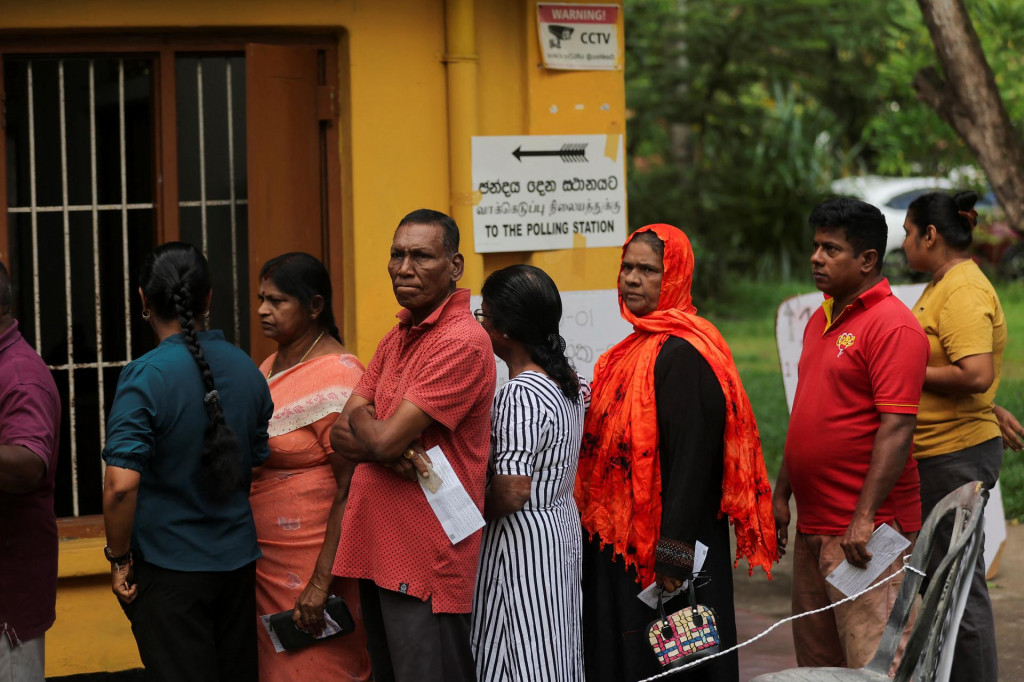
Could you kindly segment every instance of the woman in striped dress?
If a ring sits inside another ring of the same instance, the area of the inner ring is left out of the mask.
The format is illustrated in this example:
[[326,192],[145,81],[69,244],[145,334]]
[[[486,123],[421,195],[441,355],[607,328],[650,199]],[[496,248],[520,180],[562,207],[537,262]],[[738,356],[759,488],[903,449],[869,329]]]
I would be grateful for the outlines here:
[[482,286],[482,308],[474,313],[490,335],[495,353],[508,365],[510,381],[496,393],[492,418],[492,454],[484,513],[486,520],[473,612],[472,640],[478,678],[486,682],[506,680],[584,680],[580,631],[581,605],[581,530],[573,489],[589,390],[565,358],[565,344],[557,329],[563,312],[557,287],[546,273],[530,265],[515,265],[493,273]]

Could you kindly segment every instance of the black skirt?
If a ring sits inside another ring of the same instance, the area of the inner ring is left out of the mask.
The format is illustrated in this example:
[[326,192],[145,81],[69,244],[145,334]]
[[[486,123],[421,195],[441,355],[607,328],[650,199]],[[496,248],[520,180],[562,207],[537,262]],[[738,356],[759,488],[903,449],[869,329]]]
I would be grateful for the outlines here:
[[[610,546],[600,551],[598,540],[585,538],[583,545],[583,611],[582,632],[586,678],[590,682],[635,682],[664,671],[652,650],[647,637],[647,627],[659,614],[636,597],[643,587],[636,581],[636,572],[631,568],[627,574],[622,558],[616,559]],[[733,598],[731,551],[727,519],[720,519],[723,532],[705,540],[711,547],[704,568],[710,579],[698,577],[696,593],[698,603],[711,607],[715,612],[723,650],[736,645],[736,629]],[[673,682],[738,682],[739,676],[737,651],[670,677]],[[677,597],[665,603],[667,614],[687,606],[685,597]]]

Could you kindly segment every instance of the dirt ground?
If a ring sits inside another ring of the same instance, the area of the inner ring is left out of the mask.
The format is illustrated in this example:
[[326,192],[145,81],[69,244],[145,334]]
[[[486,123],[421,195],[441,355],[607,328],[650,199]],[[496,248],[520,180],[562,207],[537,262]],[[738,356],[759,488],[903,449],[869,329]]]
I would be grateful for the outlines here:
[[[998,573],[989,584],[996,620],[996,630],[1001,681],[1024,681],[1024,619],[1019,614],[1024,613],[1024,525],[1010,525],[999,561]],[[734,573],[735,599],[739,642],[745,642],[790,615],[791,560],[789,554],[773,569],[773,579],[769,582],[760,570],[751,579],[738,567]],[[740,679],[745,681],[763,673],[776,671],[795,666],[791,632],[788,624],[776,628],[765,637],[739,650]],[[136,682],[142,678],[141,670],[58,678],[63,682]]]
[[[989,583],[996,622],[996,633],[999,658],[1000,680],[1007,681],[1024,680],[1024,618],[1019,614],[1024,613],[1024,525],[1009,525],[998,565],[998,573]],[[735,596],[739,641],[743,642],[757,635],[778,621],[790,615],[791,555],[786,555],[772,572],[773,579],[769,582],[759,570],[751,579],[739,568],[734,572]],[[788,623],[739,651],[740,680],[748,680],[760,674],[795,666],[791,630]]]

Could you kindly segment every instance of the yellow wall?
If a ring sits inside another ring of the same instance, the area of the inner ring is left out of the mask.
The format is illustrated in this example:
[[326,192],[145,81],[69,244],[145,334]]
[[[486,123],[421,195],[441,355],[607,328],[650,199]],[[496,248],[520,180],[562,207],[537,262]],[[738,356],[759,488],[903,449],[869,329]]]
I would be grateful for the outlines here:
[[[528,134],[602,134],[619,137],[625,133],[625,86],[623,73],[619,71],[572,72],[547,70],[537,66],[541,61],[534,4],[528,3],[528,49],[526,57],[528,89],[527,98]],[[576,248],[571,250],[537,252],[531,262],[549,273],[562,291],[615,288],[620,255],[620,248]],[[620,11],[619,43],[620,51],[625,44]],[[585,243],[585,237],[577,236],[577,247]]]
[[[20,36],[30,31],[95,32],[126,29],[182,31],[194,28],[317,30],[337,31],[342,102],[340,156],[344,174],[342,235],[331,235],[331,244],[343,244],[344,331],[349,347],[366,362],[383,334],[394,324],[395,304],[385,266],[392,233],[399,219],[411,210],[425,206],[452,213],[465,215],[472,186],[451,187],[448,82],[446,67],[445,0],[176,0],[172,3],[131,0],[0,0],[0,31]],[[468,2],[475,15],[473,36],[476,60],[475,132],[482,135],[561,134],[621,134],[624,130],[625,105],[623,72],[555,72],[541,68],[534,0],[448,0],[449,7]],[[110,591],[107,567],[101,556],[101,538],[62,540],[57,623],[47,636],[48,675],[137,667],[139,662],[129,628]],[[614,287],[618,248],[480,255],[474,254],[472,220],[463,219],[461,225],[468,272],[463,284],[477,293],[487,273],[514,262],[530,262],[547,270],[564,291]],[[620,19],[619,50],[624,44]]]
[[[367,361],[381,336],[394,324],[394,305],[385,264],[392,233],[400,217],[414,208],[431,207],[448,212],[453,202],[472,193],[473,187],[449,187],[445,87],[443,25],[426,22],[422,25],[439,31],[434,37],[421,27],[421,37],[396,68],[404,69],[403,85],[396,88],[393,81],[381,78],[380,34],[350,25],[351,79],[354,254],[357,262],[346,274],[346,339],[358,355]],[[477,106],[477,135],[565,134],[623,134],[625,123],[624,77],[621,71],[589,72],[548,71],[541,66],[535,2],[520,0],[479,0],[476,4]],[[468,263],[462,284],[477,293],[486,274],[512,263],[529,262],[548,271],[562,290],[614,288],[620,249],[608,248],[479,255],[473,253],[473,222],[461,218],[462,250]],[[359,142],[385,143],[394,150],[391,154],[360,154]],[[439,3],[430,18],[443,22],[443,3]],[[410,161],[408,150],[421,150],[418,159]],[[394,9],[380,10],[381,19],[394,13]],[[619,45],[625,45],[620,21]]]

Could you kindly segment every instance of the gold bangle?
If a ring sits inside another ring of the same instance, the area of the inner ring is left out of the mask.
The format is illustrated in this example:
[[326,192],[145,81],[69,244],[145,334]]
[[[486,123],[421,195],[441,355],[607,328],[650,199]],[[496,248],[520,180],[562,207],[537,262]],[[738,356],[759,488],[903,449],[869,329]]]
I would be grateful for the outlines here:
[[308,583],[312,585],[318,589],[326,594],[328,591],[315,582],[311,577],[308,581]]

